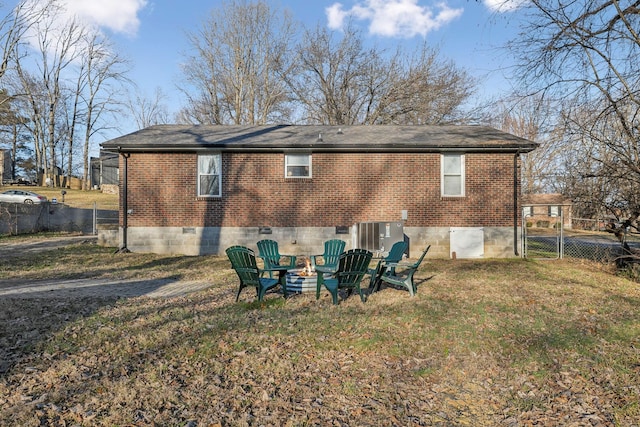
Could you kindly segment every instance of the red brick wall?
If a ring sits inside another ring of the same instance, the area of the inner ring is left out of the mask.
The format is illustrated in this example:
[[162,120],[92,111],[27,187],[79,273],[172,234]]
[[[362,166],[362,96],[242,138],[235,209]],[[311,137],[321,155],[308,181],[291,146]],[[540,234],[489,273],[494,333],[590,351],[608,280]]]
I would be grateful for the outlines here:
[[[442,227],[513,226],[513,154],[466,154],[466,196],[462,198],[440,198],[440,154],[399,154],[389,153],[377,154],[313,153],[312,158],[312,179],[284,179],[284,154],[223,153],[222,198],[197,198],[197,155],[192,153],[132,153],[128,161],[128,208],[134,211],[128,218],[128,226],[209,226],[248,227],[252,226],[297,227],[351,225],[359,222],[401,220],[401,210],[408,210],[407,227]],[[121,171],[124,166],[121,158]]]

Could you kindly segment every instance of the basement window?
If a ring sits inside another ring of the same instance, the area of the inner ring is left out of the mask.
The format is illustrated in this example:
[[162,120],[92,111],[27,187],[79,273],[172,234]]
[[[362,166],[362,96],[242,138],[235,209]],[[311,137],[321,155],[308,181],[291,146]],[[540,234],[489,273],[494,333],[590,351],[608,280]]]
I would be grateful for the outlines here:
[[221,197],[221,154],[208,154],[206,155],[198,155],[198,197]]
[[311,154],[306,154],[300,153],[298,154],[289,154],[285,155],[285,178],[312,178],[311,169]]

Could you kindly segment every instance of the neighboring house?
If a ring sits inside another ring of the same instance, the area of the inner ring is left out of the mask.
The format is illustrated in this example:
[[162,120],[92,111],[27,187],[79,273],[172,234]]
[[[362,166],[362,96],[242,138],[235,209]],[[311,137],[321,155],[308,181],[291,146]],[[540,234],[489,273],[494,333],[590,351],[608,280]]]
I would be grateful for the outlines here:
[[99,157],[92,157],[90,160],[90,182],[91,188],[101,188],[105,185],[118,185],[119,181],[119,158],[118,154],[101,151]]
[[522,196],[523,215],[526,226],[532,228],[556,228],[557,224],[564,223],[563,229],[572,229],[572,201],[561,194],[553,193],[549,194],[528,194]]
[[[427,245],[431,245],[430,257],[505,257],[518,255],[521,221],[519,155],[537,148],[536,143],[488,127],[474,126],[213,126],[157,125],[102,143],[104,150],[120,154],[120,247],[131,251],[195,255],[202,254],[223,254],[226,247],[238,244],[255,248],[258,240],[269,238],[280,242],[280,252],[300,255],[321,253],[325,239],[340,238],[346,241],[348,248],[367,246],[371,250],[383,250],[384,238],[396,233],[393,227],[403,227],[400,235],[410,242],[410,257],[418,256]],[[365,237],[365,232],[378,233],[378,238]]]

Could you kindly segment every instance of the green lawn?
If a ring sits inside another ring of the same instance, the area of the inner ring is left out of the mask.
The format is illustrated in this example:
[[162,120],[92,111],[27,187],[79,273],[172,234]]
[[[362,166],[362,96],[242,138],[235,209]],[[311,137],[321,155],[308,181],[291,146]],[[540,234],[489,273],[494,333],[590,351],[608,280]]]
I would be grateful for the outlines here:
[[176,280],[203,280],[211,283],[209,290],[172,299],[58,298],[55,293],[35,299],[0,299],[0,346],[8,363],[0,377],[0,426],[68,425],[89,426],[223,426],[266,425],[282,426],[333,425],[547,426],[568,425],[637,426],[640,420],[640,296],[638,284],[618,276],[604,266],[579,261],[475,260],[425,260],[416,276],[420,282],[417,296],[411,299],[406,291],[385,288],[362,304],[356,295],[334,307],[326,291],[317,302],[310,293],[285,299],[272,292],[261,305],[254,301],[256,293],[246,290],[235,304],[237,280],[225,257],[184,257],[136,254],[114,254],[112,249],[81,245],[17,260],[0,260],[0,275],[13,281],[57,277],[172,278]]

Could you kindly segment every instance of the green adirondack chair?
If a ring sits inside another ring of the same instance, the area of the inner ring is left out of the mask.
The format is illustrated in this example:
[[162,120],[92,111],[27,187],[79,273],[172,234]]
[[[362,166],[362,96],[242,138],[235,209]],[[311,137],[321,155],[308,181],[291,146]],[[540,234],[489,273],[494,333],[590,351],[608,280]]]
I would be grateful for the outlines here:
[[386,268],[385,263],[391,263],[392,265],[401,261],[408,247],[407,242],[403,240],[395,243],[392,246],[386,257],[382,258],[378,263],[375,268],[368,269],[368,273],[370,276],[370,280],[369,289],[373,292],[377,291],[379,287],[379,275],[384,274],[395,274],[395,266],[387,267]]
[[319,299],[321,287],[324,286],[330,293],[334,304],[338,304],[338,291],[341,289],[347,289],[349,296],[354,289],[359,293],[362,302],[366,302],[360,284],[367,271],[368,266],[372,258],[372,252],[362,249],[352,249],[341,254],[339,258],[337,271],[329,278],[325,278],[323,274],[319,273],[317,279],[316,299]]
[[[265,239],[257,242],[259,254],[258,256],[263,260],[265,269],[271,279],[273,276],[273,268],[278,266],[287,268],[288,269],[293,269],[296,265],[296,256],[290,255],[284,255],[279,253],[278,243],[273,240]],[[283,262],[283,258],[286,259],[288,258],[288,262]]]
[[256,287],[258,300],[262,301],[266,292],[279,284],[279,280],[272,278],[263,278],[259,276],[261,272],[257,265],[254,251],[246,247],[237,245],[226,248],[226,253],[231,263],[232,267],[236,272],[240,280],[240,283],[236,298],[238,302],[241,291],[246,287]]
[[[429,245],[415,263],[410,264],[400,263],[390,263],[384,262],[383,266],[388,270],[377,277],[381,282],[385,282],[406,288],[409,292],[411,296],[414,296],[417,291],[414,279],[414,274],[418,269],[430,248],[430,245]],[[391,267],[397,268],[396,267],[402,268],[402,272],[391,274],[388,272]],[[375,286],[378,287],[380,283],[376,283]]]
[[[403,256],[406,251],[408,247],[407,241],[399,241],[393,244],[388,254],[384,259],[384,264],[391,264],[400,262],[403,258]],[[395,274],[395,267],[389,267],[387,271],[391,274]]]
[[[311,267],[315,270],[316,266],[321,265],[325,268],[334,270],[337,269],[338,261],[340,256],[344,250],[346,243],[345,241],[338,239],[333,239],[324,242],[324,253],[319,255],[311,255]],[[318,263],[318,259],[322,258],[322,264]]]

